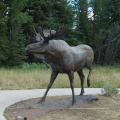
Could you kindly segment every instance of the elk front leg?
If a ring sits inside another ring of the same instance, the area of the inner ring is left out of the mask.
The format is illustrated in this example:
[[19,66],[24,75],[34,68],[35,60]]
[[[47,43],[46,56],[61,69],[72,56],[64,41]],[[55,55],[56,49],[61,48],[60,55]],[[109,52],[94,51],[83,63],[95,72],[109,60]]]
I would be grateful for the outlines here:
[[83,95],[84,91],[84,79],[85,77],[83,73],[82,68],[79,72],[78,70],[77,72],[80,78],[81,82],[81,91],[80,95]]
[[72,105],[74,105],[76,101],[75,97],[74,88],[73,81],[74,83],[74,72],[69,72],[68,74],[70,82],[70,86],[72,91]]
[[57,73],[53,71],[51,75],[50,81],[48,85],[47,89],[44,95],[41,99],[41,100],[37,102],[39,103],[43,103],[41,102],[45,101],[46,96],[48,92],[56,78],[58,74],[59,73]]

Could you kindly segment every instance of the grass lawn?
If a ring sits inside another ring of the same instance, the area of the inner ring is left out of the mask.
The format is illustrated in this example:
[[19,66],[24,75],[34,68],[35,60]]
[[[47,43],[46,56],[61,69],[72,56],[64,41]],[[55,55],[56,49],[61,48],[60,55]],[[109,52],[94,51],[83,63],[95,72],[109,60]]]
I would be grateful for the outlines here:
[[[0,90],[6,90],[10,89],[14,90],[15,89],[38,89],[47,88],[47,84],[48,85],[51,73],[51,69],[30,69],[32,70],[24,69],[11,69],[1,68],[0,71]],[[120,89],[120,67],[115,67],[107,66],[109,67],[101,66],[94,66],[93,68],[93,72],[91,78],[91,88],[98,88],[103,87],[103,85],[107,82],[109,82],[111,85],[116,84]],[[69,80],[67,74],[59,74],[57,78],[52,87],[55,88],[69,88],[70,86]],[[78,75],[75,71],[74,80],[74,86],[75,88],[79,88],[80,86],[80,80]],[[89,71],[86,69],[84,69],[85,80],[84,87],[87,87],[87,83],[86,81],[88,74]]]

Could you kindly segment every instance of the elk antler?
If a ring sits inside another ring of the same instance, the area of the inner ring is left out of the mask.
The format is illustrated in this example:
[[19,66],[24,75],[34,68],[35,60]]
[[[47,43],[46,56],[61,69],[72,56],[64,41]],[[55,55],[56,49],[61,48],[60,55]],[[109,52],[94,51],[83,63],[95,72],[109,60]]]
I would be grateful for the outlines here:
[[34,36],[38,35],[37,34],[37,33],[34,27],[34,26],[33,24]]
[[65,27],[63,23],[62,29],[61,27],[60,29],[59,23],[59,21],[57,27],[57,28],[55,33],[53,35],[51,32],[51,28],[50,31],[50,35],[46,36],[48,37],[44,36],[44,34],[41,26],[38,27],[39,31],[40,34],[45,41],[48,41],[53,39],[54,38],[62,36],[70,32],[71,30],[71,28]]
[[33,43],[40,42],[38,41],[33,37],[30,36],[28,32],[27,33],[28,41],[27,39],[26,44],[31,44]]
[[31,38],[30,36],[27,31],[27,35],[30,41]]
[[31,38],[29,34],[28,33],[27,31],[27,35],[28,39],[27,39],[25,44],[27,45],[31,43],[30,40],[31,42]]

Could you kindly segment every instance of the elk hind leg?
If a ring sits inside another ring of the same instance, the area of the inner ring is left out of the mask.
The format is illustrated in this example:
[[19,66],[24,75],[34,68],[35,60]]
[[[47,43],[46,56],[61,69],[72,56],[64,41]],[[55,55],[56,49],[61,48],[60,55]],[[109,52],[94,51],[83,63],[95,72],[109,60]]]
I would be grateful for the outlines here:
[[84,91],[84,81],[85,77],[83,73],[82,68],[79,72],[78,70],[77,72],[79,76],[81,81],[81,91],[80,95],[83,95]]
[[41,102],[45,101],[46,96],[48,92],[56,78],[58,74],[59,73],[57,73],[53,71],[51,75],[50,81],[48,85],[47,89],[44,95],[41,99],[41,100],[38,101],[38,103],[43,103]]

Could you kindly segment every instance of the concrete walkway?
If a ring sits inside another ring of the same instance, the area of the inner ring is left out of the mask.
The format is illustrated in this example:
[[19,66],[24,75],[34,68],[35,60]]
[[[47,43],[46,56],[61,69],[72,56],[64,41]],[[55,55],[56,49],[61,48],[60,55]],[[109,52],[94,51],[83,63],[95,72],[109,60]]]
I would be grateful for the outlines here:
[[[17,102],[28,99],[33,98],[42,97],[45,92],[46,89],[33,89],[29,90],[10,90],[0,91],[0,120],[6,120],[3,115],[4,110],[9,106]],[[71,89],[69,88],[62,88],[58,89],[50,89],[50,91],[49,91],[47,96],[55,96],[68,95],[72,95]],[[101,88],[85,88],[85,95],[90,95],[90,94],[92,95],[101,94]],[[74,91],[75,89],[75,94],[78,95],[80,94],[80,90],[82,89],[79,88],[75,88]],[[120,95],[120,92],[119,93]]]

